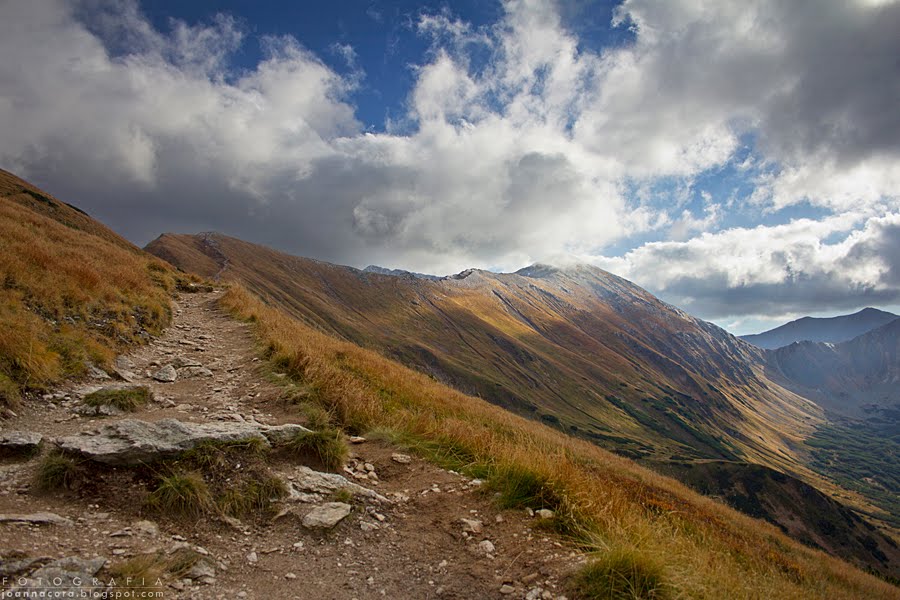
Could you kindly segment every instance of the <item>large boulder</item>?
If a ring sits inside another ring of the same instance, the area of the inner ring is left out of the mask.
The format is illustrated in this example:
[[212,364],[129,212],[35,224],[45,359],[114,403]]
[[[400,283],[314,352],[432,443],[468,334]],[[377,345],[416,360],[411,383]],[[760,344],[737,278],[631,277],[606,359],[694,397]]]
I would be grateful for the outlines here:
[[205,443],[228,442],[256,439],[268,445],[309,430],[299,425],[290,424],[277,426],[243,423],[216,422],[199,424],[169,419],[152,422],[133,419],[125,419],[114,423],[107,424],[97,429],[57,439],[56,444],[63,451],[79,455],[90,460],[114,466],[134,466],[173,457]]

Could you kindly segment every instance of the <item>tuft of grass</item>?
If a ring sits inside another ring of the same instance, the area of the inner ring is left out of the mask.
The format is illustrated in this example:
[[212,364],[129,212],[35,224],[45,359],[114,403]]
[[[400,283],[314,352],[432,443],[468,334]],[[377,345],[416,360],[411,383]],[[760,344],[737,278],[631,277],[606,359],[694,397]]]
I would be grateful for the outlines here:
[[175,473],[161,478],[159,484],[149,495],[146,501],[147,508],[159,513],[181,517],[189,517],[196,518],[210,511],[214,505],[207,485],[199,473],[192,472],[190,473]]
[[84,404],[95,407],[108,405],[115,407],[124,412],[132,412],[145,405],[152,399],[152,393],[148,386],[136,386],[138,387],[120,388],[104,388],[91,393],[85,396],[83,400]]
[[21,399],[19,387],[15,382],[2,372],[0,372],[0,408],[17,408]]
[[181,464],[185,464],[204,473],[212,475],[231,475],[233,463],[243,461],[254,461],[263,458],[270,449],[263,438],[254,437],[240,440],[221,442],[205,442],[182,454],[177,462]]
[[609,552],[585,566],[578,572],[571,583],[573,596],[585,600],[664,600],[669,597],[664,570],[658,563],[636,550],[620,548]]
[[35,477],[35,486],[42,491],[53,491],[65,489],[74,489],[84,478],[86,474],[83,461],[55,449],[47,454],[39,465]]
[[347,443],[342,432],[336,429],[330,428],[325,430],[298,433],[281,444],[292,454],[302,456],[312,456],[322,464],[326,469],[336,470],[340,469],[346,461],[349,451]]
[[114,589],[118,592],[126,591],[134,595],[129,597],[141,597],[140,594],[146,592],[159,592],[163,587],[159,584],[166,572],[166,566],[165,562],[159,553],[139,555],[117,564],[113,565],[109,568],[109,574],[115,582]]
[[250,479],[238,488],[231,488],[216,500],[221,511],[228,515],[239,518],[249,514],[271,514],[273,502],[285,497],[287,493],[286,486],[280,478],[273,476],[269,476],[259,479]]
[[509,509],[516,508],[548,509],[558,511],[562,503],[561,497],[554,488],[548,477],[523,465],[508,463],[492,470],[488,480],[487,490],[498,494],[498,502],[501,508]]

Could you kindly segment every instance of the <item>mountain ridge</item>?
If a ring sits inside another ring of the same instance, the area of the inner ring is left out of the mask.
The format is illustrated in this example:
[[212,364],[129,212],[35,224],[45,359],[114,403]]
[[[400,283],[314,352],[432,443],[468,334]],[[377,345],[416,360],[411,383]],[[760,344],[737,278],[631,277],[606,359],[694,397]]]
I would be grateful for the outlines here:
[[765,349],[774,350],[801,341],[836,343],[847,341],[899,318],[900,316],[871,307],[867,307],[853,314],[824,318],[806,316],[761,333],[739,336],[744,340]]

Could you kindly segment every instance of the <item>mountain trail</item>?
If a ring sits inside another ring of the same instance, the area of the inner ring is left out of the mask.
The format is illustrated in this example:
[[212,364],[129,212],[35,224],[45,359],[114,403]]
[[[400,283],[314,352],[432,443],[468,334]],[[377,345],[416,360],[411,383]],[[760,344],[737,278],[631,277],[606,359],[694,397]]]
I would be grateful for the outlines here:
[[[261,359],[251,325],[233,319],[217,306],[221,292],[182,294],[174,306],[174,323],[161,337],[117,360],[113,375],[93,368],[94,381],[74,382],[24,402],[16,417],[0,423],[0,595],[14,589],[84,589],[99,590],[124,585],[121,568],[144,556],[171,557],[189,553],[192,563],[162,576],[162,587],[154,588],[155,580],[126,582],[141,591],[160,592],[159,598],[369,599],[565,598],[561,580],[584,559],[539,528],[540,517],[520,511],[499,511],[479,482],[426,463],[381,440],[354,440],[349,460],[340,474],[322,475],[314,462],[303,463],[272,451],[264,466],[287,484],[290,495],[276,503],[272,517],[240,520],[217,515],[186,519],[150,510],[144,501],[164,467],[125,462],[193,443],[196,432],[222,436],[248,431],[268,436],[280,426],[303,423],[296,408],[281,400],[282,388]],[[85,480],[67,489],[40,491],[35,481],[40,466],[57,443],[95,452],[96,460],[81,463]],[[84,397],[101,389],[146,386],[154,398],[134,412],[122,413],[107,406],[88,407]],[[33,442],[39,435],[44,439],[37,453],[10,452]],[[233,465],[235,482],[248,466]]]

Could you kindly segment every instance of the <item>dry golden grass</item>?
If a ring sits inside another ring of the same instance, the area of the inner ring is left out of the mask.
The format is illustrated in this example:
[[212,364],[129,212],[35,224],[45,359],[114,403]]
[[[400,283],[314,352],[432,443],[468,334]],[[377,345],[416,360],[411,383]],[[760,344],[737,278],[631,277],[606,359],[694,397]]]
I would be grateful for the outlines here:
[[489,487],[508,494],[510,505],[534,503],[549,505],[557,509],[556,528],[602,559],[611,554],[627,554],[635,563],[660,565],[659,585],[670,598],[803,598],[850,598],[883,599],[900,597],[898,589],[843,562],[792,541],[775,528],[697,494],[682,485],[599,448],[456,391],[370,351],[318,332],[268,307],[240,287],[231,288],[222,303],[237,316],[255,322],[269,358],[295,381],[316,391],[311,397],[349,432],[384,431],[429,459],[487,478]]
[[58,201],[5,172],[0,171],[0,407],[14,405],[23,389],[44,387],[65,377],[83,374],[88,362],[103,365],[108,363],[118,347],[137,341],[142,331],[157,334],[170,320],[169,299],[179,280],[189,279],[162,261],[143,252],[86,215]]

